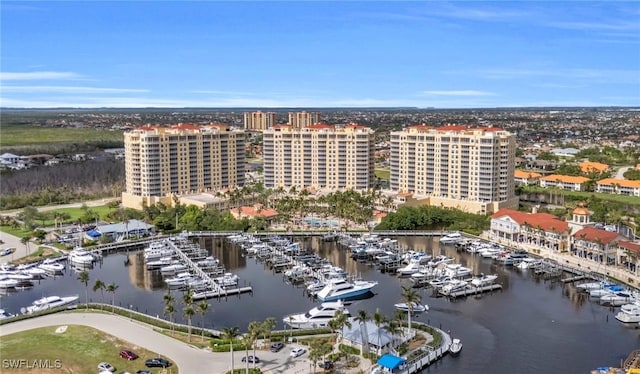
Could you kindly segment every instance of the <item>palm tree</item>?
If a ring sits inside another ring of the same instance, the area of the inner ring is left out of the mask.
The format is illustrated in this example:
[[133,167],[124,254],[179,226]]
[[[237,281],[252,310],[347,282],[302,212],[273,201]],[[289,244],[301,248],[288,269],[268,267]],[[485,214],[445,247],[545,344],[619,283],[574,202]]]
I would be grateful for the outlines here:
[[[255,343],[257,339],[262,331],[262,327],[263,327],[260,323],[256,321],[252,321],[248,326],[248,338],[250,342],[253,349],[253,355],[255,358],[256,352],[256,350]],[[253,363],[253,368],[255,368],[255,359]]]
[[334,315],[334,318],[333,318],[336,322],[337,327],[341,330],[341,336],[344,336],[344,327],[347,327],[351,328],[352,326],[351,322],[349,319],[348,315],[343,312],[342,310],[338,310]]
[[85,285],[85,291],[86,307],[88,310],[88,284],[90,279],[89,274],[86,270],[84,270],[78,275],[77,279],[82,283]]
[[270,338],[272,330],[276,327],[276,322],[275,318],[271,317],[268,317],[262,324],[262,330],[264,339],[266,340],[266,335],[268,334]]
[[378,308],[377,308],[375,313],[373,315],[373,321],[377,328],[378,348],[378,352],[380,352],[381,348],[381,326],[387,322],[387,318],[382,314]]
[[414,305],[416,305],[421,302],[421,297],[413,288],[402,286],[402,300],[407,304],[408,310],[407,316],[408,320],[408,330],[409,336],[411,333],[411,319],[413,312]]
[[204,341],[204,317],[210,305],[206,301],[202,301],[196,305],[196,312],[202,316],[201,340]]
[[115,293],[119,286],[114,283],[111,283],[107,286],[106,291],[112,293],[112,313],[114,312],[115,308]]
[[401,321],[395,320],[390,320],[385,327],[385,330],[391,335],[392,339],[392,345],[395,344],[396,336],[402,333],[402,325]]
[[338,341],[338,337],[337,330],[339,330],[339,324],[337,320],[336,319],[332,319],[330,320],[329,320],[327,325],[335,334],[336,332],[336,339],[335,343],[336,345]]
[[190,290],[183,295],[183,302],[185,306],[183,312],[188,322],[188,340],[190,343],[191,334],[192,318],[195,313],[193,306],[193,289],[188,289]]
[[163,296],[163,301],[164,299],[165,305],[164,314],[169,316],[169,317],[171,324],[171,332],[173,329],[173,314],[175,313],[174,298],[169,292]]
[[106,284],[102,281],[98,279],[99,280],[96,280],[93,287],[93,291],[94,293],[99,290],[101,291],[102,297],[102,302],[104,305],[104,293],[106,286]]
[[31,238],[31,234],[28,234],[30,235],[25,236],[20,239],[20,242],[24,245],[25,245],[27,252],[27,257],[30,253],[30,246],[29,246]]
[[371,319],[365,310],[359,310],[356,317],[355,316],[355,321],[361,325],[361,336],[362,340],[361,349],[361,356],[365,352],[369,353],[368,340],[368,334],[366,326],[367,321]]
[[234,371],[234,367],[233,344],[233,340],[237,338],[240,335],[238,327],[230,327],[228,328],[223,328],[223,332],[222,335],[223,339],[228,340],[229,340],[230,346],[230,366],[231,364],[230,370],[232,374]]

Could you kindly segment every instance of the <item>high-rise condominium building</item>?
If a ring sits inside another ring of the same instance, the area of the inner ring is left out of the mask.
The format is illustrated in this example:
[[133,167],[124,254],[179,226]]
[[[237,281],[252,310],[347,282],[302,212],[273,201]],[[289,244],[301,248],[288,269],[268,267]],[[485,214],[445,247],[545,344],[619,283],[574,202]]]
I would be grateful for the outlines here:
[[142,127],[124,134],[126,190],[122,195],[122,206],[140,209],[143,203],[151,205],[159,201],[170,202],[171,196],[198,192],[213,191],[244,185],[245,161],[245,133],[241,130],[235,130],[223,125],[197,126],[180,124],[171,127],[149,126]]
[[515,150],[515,138],[511,133],[495,128],[471,128],[464,126],[445,126],[436,128],[424,126],[412,126],[400,131],[391,132],[390,171],[390,185],[392,189],[402,193],[412,193],[414,198],[418,200],[425,199],[422,203],[434,206],[450,207],[480,214],[486,214],[494,212],[501,208],[517,209],[518,201],[514,188]]
[[267,188],[290,187],[302,188],[309,187],[317,188],[366,190],[374,187],[375,180],[374,167],[374,156],[375,146],[374,131],[364,126],[352,125],[341,127],[330,125],[318,124],[299,129],[286,125],[277,125],[263,132],[263,162],[264,184]]
[[262,131],[276,124],[276,112],[264,112],[258,111],[256,112],[248,112],[244,113],[244,129],[252,131]]
[[304,111],[302,112],[289,112],[289,120],[288,124],[295,129],[299,129],[307,127],[316,124],[320,122],[320,118],[319,113],[315,112],[308,112]]

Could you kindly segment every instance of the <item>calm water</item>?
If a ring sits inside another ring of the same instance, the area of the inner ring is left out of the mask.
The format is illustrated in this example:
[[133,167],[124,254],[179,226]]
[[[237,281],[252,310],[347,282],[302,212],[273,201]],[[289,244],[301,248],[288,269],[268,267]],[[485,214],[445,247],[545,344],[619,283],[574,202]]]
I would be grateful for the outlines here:
[[[465,349],[458,358],[446,357],[423,372],[454,373],[585,373],[600,366],[619,364],[631,350],[640,348],[640,330],[624,326],[613,318],[617,310],[599,306],[576,292],[574,287],[551,282],[537,281],[527,273],[521,273],[467,253],[458,253],[451,247],[440,248],[436,238],[405,237],[399,240],[403,247],[456,257],[460,263],[473,269],[475,273],[497,273],[503,291],[454,301],[431,297],[431,290],[419,290],[424,302],[430,306],[430,311],[416,319],[450,331],[453,337],[461,338]],[[278,328],[283,328],[282,317],[289,313],[306,311],[317,303],[304,296],[303,289],[284,283],[282,274],[275,274],[254,259],[243,257],[239,250],[220,239],[202,239],[200,244],[225,263],[228,270],[239,275],[242,285],[251,285],[255,293],[230,297],[226,300],[209,299],[211,307],[204,318],[205,327],[221,329],[226,326],[237,326],[243,331],[250,322],[273,316],[278,320]],[[119,287],[116,292],[116,304],[150,314],[162,316],[164,288],[159,273],[146,271],[140,253],[121,253],[107,256],[90,271],[89,298],[94,301],[104,300],[101,293],[92,291],[93,284],[98,278],[106,283],[115,282]],[[390,317],[394,312],[393,304],[400,301],[401,286],[412,284],[409,280],[398,278],[353,260],[335,243],[323,243],[317,238],[308,238],[303,243],[351,273],[359,273],[365,279],[378,281],[374,297],[354,302],[349,308],[353,314],[362,308],[372,314],[377,308]],[[85,288],[77,279],[77,273],[69,268],[64,275],[43,280],[32,289],[0,297],[0,306],[13,314],[41,296],[77,294],[84,300]],[[182,306],[177,305],[175,319],[181,321]],[[202,325],[202,316],[195,315],[193,325]],[[105,292],[104,301],[110,302],[111,294]],[[179,301],[180,292],[172,291]]]

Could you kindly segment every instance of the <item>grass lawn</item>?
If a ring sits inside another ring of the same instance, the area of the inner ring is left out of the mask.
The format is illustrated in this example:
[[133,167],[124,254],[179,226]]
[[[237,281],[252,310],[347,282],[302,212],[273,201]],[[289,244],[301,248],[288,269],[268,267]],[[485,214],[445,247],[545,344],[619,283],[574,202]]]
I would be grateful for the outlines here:
[[123,131],[115,131],[99,129],[79,128],[45,128],[37,126],[21,125],[2,125],[2,136],[0,139],[0,147],[9,147],[16,146],[61,143],[86,143],[88,139],[93,142],[108,141],[115,141],[124,142]]
[[28,230],[22,226],[17,227],[19,228],[14,228],[10,226],[5,225],[1,225],[3,226],[0,226],[0,231],[4,232],[11,235],[22,238],[28,236],[32,231]]
[[375,176],[382,180],[390,180],[390,170],[388,169],[375,168]]
[[[101,331],[85,326],[69,325],[64,333],[56,333],[56,326],[35,329],[5,336],[2,339],[0,346],[0,356],[5,364],[10,360],[27,360],[30,364],[35,360],[48,360],[53,367],[49,369],[37,369],[37,373],[96,373],[98,363],[105,361],[116,367],[117,372],[127,371],[132,373],[145,368],[144,361],[149,358],[158,357],[158,354],[133,345]],[[138,359],[131,361],[124,360],[118,356],[121,349],[129,349],[139,355]],[[11,369],[10,373],[33,373],[33,369]],[[173,374],[178,373],[178,367],[172,366],[169,371]],[[55,363],[59,363],[59,367],[55,369]],[[156,372],[156,368],[151,371]]]
[[[81,208],[59,208],[61,209],[56,209],[48,212],[55,212],[66,213],[70,215],[70,219],[65,222],[74,222],[84,215],[84,210]],[[107,215],[113,210],[108,208],[105,204],[102,206],[89,207],[89,209],[95,212],[99,215],[101,219],[106,219]],[[54,222],[53,220],[49,221],[45,221],[45,223],[50,223],[46,226],[53,226]]]

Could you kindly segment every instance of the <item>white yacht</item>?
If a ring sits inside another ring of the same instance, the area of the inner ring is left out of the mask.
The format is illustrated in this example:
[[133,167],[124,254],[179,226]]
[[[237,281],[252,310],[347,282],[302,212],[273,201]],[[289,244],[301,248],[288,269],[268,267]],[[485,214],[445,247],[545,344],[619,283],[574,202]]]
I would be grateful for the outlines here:
[[15,315],[10,314],[3,309],[0,309],[0,320],[13,317]]
[[453,278],[460,278],[465,277],[471,274],[472,273],[472,269],[468,267],[465,267],[460,264],[447,264],[446,266],[445,264],[444,274],[449,276]]
[[611,284],[609,284],[605,282],[602,281],[598,282],[588,282],[575,285],[577,289],[581,291],[585,291],[587,292],[592,290],[597,289],[603,288]]
[[478,277],[474,277],[470,282],[472,286],[479,287],[483,287],[488,286],[494,283],[497,278],[497,275],[493,274],[488,275],[482,274]]
[[187,285],[188,281],[192,280],[192,274],[188,272],[180,272],[182,273],[178,273],[175,277],[165,279],[165,283],[166,283],[168,287],[182,287],[186,285]]
[[534,258],[526,257],[516,264],[515,267],[521,270],[530,269],[534,269],[540,266],[542,262],[543,261]]
[[636,303],[632,303],[630,304],[626,304],[622,305],[620,311],[614,317],[621,322],[626,323],[640,323],[640,304]]
[[175,261],[168,265],[164,266],[163,265],[160,269],[161,273],[166,274],[172,274],[184,271],[188,269],[188,267],[184,264],[178,261]]
[[459,279],[453,279],[448,283],[443,286],[440,290],[440,293],[444,295],[450,295],[457,292],[464,290],[467,288],[468,284],[467,282]]
[[454,244],[459,243],[465,238],[458,232],[452,232],[454,233],[450,233],[443,236],[439,239],[439,242],[445,244]]
[[37,266],[39,268],[43,270],[49,274],[58,274],[62,272],[65,268],[66,267],[62,264],[52,259],[45,259],[41,264]]
[[168,257],[173,256],[174,250],[164,242],[152,242],[149,247],[144,250],[144,254],[143,256],[146,261],[151,261],[159,259],[164,257]]
[[[429,309],[428,305],[424,304],[420,304],[413,302],[411,304],[411,309],[412,313],[421,313],[429,310]],[[409,312],[409,304],[407,303],[397,303],[393,306],[397,309],[405,312]]]
[[0,280],[0,289],[5,289],[12,288],[16,287],[19,283],[19,281],[18,280],[4,277],[1,277]]
[[77,247],[69,252],[68,256],[68,260],[73,264],[82,265],[87,265],[91,264],[95,261],[95,257],[91,253],[80,247]]
[[610,294],[606,295],[600,297],[600,301],[599,301],[601,305],[620,306],[626,304],[635,302],[636,299],[633,293],[625,291],[623,292],[614,292]]
[[324,302],[352,298],[365,294],[370,291],[373,287],[377,285],[377,281],[355,281],[351,282],[344,279],[339,279],[335,280],[330,280],[323,289],[318,292],[316,296],[319,300]]
[[72,296],[61,297],[59,296],[50,296],[41,298],[34,301],[31,306],[25,307],[23,313],[29,314],[63,306],[69,305],[73,303],[78,299],[78,295],[74,295]]
[[449,276],[441,276],[439,277],[434,279],[428,282],[431,287],[437,288],[441,287],[450,282],[453,279]]
[[214,281],[220,285],[222,287],[234,287],[238,285],[239,278],[238,275],[230,273],[224,273],[224,275],[220,277],[215,278]]
[[440,265],[441,264],[446,264],[450,263],[454,261],[454,257],[448,257],[445,255],[438,255],[432,259],[427,262],[427,266],[432,267],[436,267]]
[[454,338],[449,348],[449,352],[453,355],[455,356],[455,355],[459,354],[462,348],[462,344],[460,339]]
[[350,318],[350,312],[345,307],[342,300],[331,302],[324,302],[303,314],[294,314],[283,317],[283,322],[293,328],[310,328],[325,327],[331,319],[333,319],[338,311],[341,311]]
[[422,266],[419,259],[412,259],[409,263],[409,264],[404,267],[398,269],[397,272],[400,276],[409,276],[420,271],[420,267]]
[[197,261],[196,265],[199,267],[204,268],[208,268],[217,267],[219,264],[219,260],[211,256],[209,256],[204,259]]

